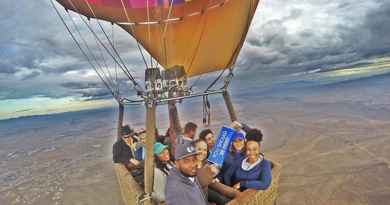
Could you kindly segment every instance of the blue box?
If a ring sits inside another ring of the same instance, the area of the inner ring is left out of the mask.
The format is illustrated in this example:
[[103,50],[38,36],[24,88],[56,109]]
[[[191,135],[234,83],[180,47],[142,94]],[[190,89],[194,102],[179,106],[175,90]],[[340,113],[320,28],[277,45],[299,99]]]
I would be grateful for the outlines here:
[[225,126],[223,126],[220,131],[219,135],[214,146],[211,151],[208,158],[208,161],[220,167],[222,167],[226,154],[228,151],[233,137],[236,133],[236,130],[232,128]]

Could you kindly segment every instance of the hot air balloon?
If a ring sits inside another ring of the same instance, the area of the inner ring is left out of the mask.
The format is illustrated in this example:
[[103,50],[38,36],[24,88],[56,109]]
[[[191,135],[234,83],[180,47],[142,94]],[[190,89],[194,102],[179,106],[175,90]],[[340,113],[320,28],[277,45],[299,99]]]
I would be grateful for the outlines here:
[[91,18],[97,18],[112,22],[120,26],[136,39],[166,70],[175,66],[183,66],[186,74],[189,77],[224,69],[231,67],[234,63],[240,50],[259,1],[257,0],[247,0],[243,1],[233,0],[175,0],[171,1],[165,0],[151,0],[147,1],[143,0],[58,0],[64,7]]
[[[125,98],[121,98],[118,89],[113,89],[118,83],[113,82],[106,76],[99,73],[99,66],[104,70],[99,62],[91,65],[119,103],[119,111],[118,130],[122,127],[124,104],[141,103],[146,105],[146,128],[147,132],[145,170],[145,191],[141,191],[134,182],[126,169],[118,165],[115,167],[125,204],[136,204],[140,201],[149,204],[153,203],[148,197],[152,193],[153,165],[153,156],[152,149],[154,142],[156,106],[168,103],[169,111],[170,125],[179,135],[181,128],[175,103],[180,100],[192,97],[202,97],[207,100],[207,95],[222,94],[232,122],[236,121],[237,117],[227,89],[233,72],[233,68],[244,42],[245,38],[260,0],[55,0],[68,11],[70,10],[89,19],[103,20],[119,26],[137,41],[138,48],[143,47],[150,55],[150,62],[141,52],[145,66],[145,86],[141,87],[121,58],[111,40],[108,46],[102,42],[88,23],[83,20],[101,45],[114,60],[117,65],[125,74],[133,84],[133,88],[137,90],[139,100],[129,100]],[[222,71],[204,92],[193,93],[187,84],[188,79],[217,71]],[[247,203],[241,204],[253,204],[261,201],[265,204],[273,204],[277,194],[277,187],[280,170],[276,167],[273,171],[273,183],[272,188],[265,192],[259,192]],[[65,21],[52,0],[53,7],[54,7],[74,40],[89,62],[97,60],[95,55],[87,53],[91,48],[82,45]],[[222,88],[214,90],[209,90],[222,76],[225,70],[229,73],[226,77]],[[103,33],[108,36],[100,24],[99,25]],[[140,200],[135,200],[142,196],[147,196]],[[234,201],[230,204],[238,203]]]

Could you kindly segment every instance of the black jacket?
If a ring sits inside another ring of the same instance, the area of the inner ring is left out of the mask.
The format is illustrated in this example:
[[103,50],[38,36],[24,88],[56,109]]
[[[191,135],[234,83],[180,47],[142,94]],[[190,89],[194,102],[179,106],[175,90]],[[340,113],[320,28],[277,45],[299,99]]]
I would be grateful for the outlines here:
[[113,162],[116,163],[121,163],[127,166],[129,164],[129,160],[132,158],[134,158],[131,148],[121,139],[120,139],[114,143],[113,148]]

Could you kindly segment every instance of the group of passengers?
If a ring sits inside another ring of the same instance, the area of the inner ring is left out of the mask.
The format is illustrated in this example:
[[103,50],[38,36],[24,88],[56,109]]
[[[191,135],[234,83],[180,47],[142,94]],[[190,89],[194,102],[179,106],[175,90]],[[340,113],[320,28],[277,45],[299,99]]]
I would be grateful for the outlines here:
[[[202,130],[197,138],[197,125],[191,122],[185,125],[183,134],[177,137],[175,142],[171,142],[173,138],[169,136],[169,130],[165,136],[161,136],[156,132],[156,143],[154,144],[153,151],[155,159],[154,178],[152,198],[156,204],[179,205],[187,204],[200,205],[206,205],[211,204],[222,205],[239,196],[247,189],[264,190],[270,186],[272,177],[271,174],[271,164],[260,151],[263,136],[261,131],[257,129],[253,129],[244,124],[237,122],[233,122],[231,126],[237,131],[233,138],[228,152],[225,157],[223,166],[219,167],[207,161],[208,156],[212,150],[216,140],[212,130],[208,129]],[[122,130],[122,137],[113,145],[113,159],[115,163],[121,163],[125,165],[139,184],[143,187],[143,162],[145,154],[144,145],[146,131],[142,130],[136,132],[126,125]]]

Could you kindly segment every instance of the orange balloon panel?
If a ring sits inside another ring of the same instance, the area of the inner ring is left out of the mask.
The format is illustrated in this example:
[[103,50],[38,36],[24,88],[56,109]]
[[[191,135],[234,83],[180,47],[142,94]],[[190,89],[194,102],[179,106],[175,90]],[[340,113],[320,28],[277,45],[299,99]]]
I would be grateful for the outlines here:
[[178,65],[184,66],[188,77],[194,76],[227,68],[231,66],[235,61],[243,43],[245,36],[258,4],[260,0],[174,0],[171,7],[170,1],[164,0],[56,0],[66,8],[82,14],[88,17],[97,18],[116,23],[128,32],[141,43],[146,50],[166,69]]

